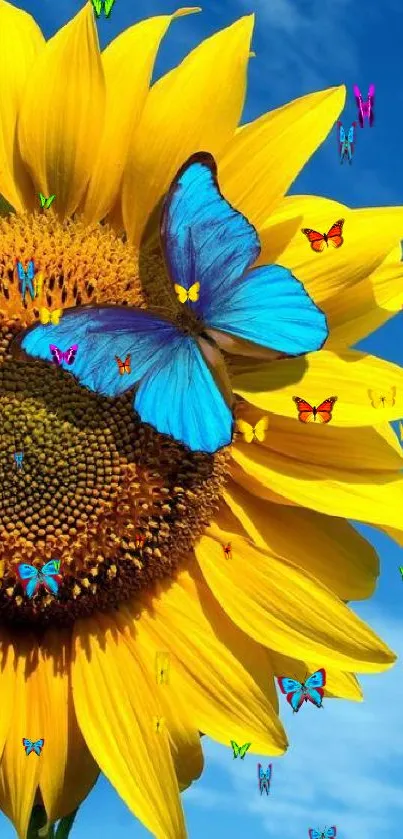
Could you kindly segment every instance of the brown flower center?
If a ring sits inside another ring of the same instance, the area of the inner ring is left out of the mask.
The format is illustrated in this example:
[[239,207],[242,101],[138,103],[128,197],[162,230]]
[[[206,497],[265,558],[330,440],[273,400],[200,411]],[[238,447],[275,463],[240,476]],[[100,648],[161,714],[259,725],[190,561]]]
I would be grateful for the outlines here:
[[[192,453],[140,422],[132,407],[132,391],[114,399],[101,397],[80,387],[70,374],[40,361],[16,361],[10,354],[10,342],[38,317],[41,306],[50,309],[88,303],[144,304],[144,297],[157,295],[159,261],[150,257],[148,268],[152,281],[149,288],[141,288],[136,253],[104,225],[88,229],[78,221],[61,224],[50,214],[0,219],[1,244],[0,267],[0,619],[15,624],[67,624],[95,610],[106,610],[151,585],[154,579],[172,575],[210,521],[219,500],[226,473],[227,456]],[[16,567],[25,562],[39,570],[51,559],[60,560],[62,580],[56,597],[42,584],[31,598],[24,592]],[[16,258],[24,264],[34,258],[36,271],[44,274],[43,290],[32,302],[28,293],[23,301],[14,268]],[[166,280],[160,273],[160,288]]]

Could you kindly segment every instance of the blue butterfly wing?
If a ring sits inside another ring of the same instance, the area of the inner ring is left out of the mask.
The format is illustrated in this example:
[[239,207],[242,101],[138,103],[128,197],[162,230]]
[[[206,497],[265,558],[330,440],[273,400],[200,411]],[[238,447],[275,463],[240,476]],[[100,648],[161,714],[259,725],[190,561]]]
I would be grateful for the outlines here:
[[20,563],[18,566],[18,573],[21,579],[26,580],[30,580],[38,578],[38,570],[32,565],[25,563]]
[[348,135],[348,141],[351,145],[354,141],[354,126],[352,125],[349,130]]
[[152,425],[161,433],[170,435],[175,439],[180,441],[194,451],[214,452],[232,441],[233,417],[196,343],[192,338],[179,336],[175,343],[142,380],[134,399],[134,406],[143,421]]
[[23,745],[26,753],[28,756],[32,751],[35,745],[30,740],[26,738],[22,738]]
[[42,567],[41,571],[44,576],[51,575],[58,575],[60,570],[59,560],[51,560]]
[[343,126],[341,125],[339,128],[339,140],[341,144],[344,144],[345,138],[345,131]]
[[302,694],[302,689],[295,691],[291,697],[289,701],[291,706],[294,711],[298,711],[300,707]]
[[[318,350],[324,343],[328,335],[328,330],[325,314],[315,305],[300,281],[296,279],[288,269],[275,265],[259,267],[250,271],[230,294],[220,294],[219,307],[207,322],[208,328],[229,334],[261,346],[291,355],[297,355]],[[213,332],[213,336],[220,345],[220,338]]]
[[321,707],[323,702],[322,695],[314,688],[309,688],[308,691],[309,696],[311,697],[312,701],[317,707]]
[[43,580],[47,586],[50,590],[52,594],[56,595],[58,594],[59,584],[57,580],[53,579],[53,577],[48,573],[44,573],[43,569],[40,576],[44,579]]
[[44,743],[44,739],[40,739],[31,745],[33,745],[33,749],[38,756],[40,756]]
[[292,693],[293,692],[298,691],[302,692],[302,684],[298,681],[294,679],[286,677],[279,677],[278,680],[281,689],[284,694]]
[[322,839],[322,834],[318,831],[315,829],[310,829],[309,831],[309,835],[310,839]]
[[[155,316],[150,312],[136,308],[107,306],[103,307],[77,307],[65,310],[58,325],[47,325],[37,324],[27,331],[20,342],[22,350],[30,356],[48,361],[53,361],[49,346],[54,343],[60,350],[65,350],[74,343],[78,345],[77,355],[73,367],[67,368],[78,380],[83,385],[92,391],[111,397],[117,396],[133,387],[158,359],[160,355],[170,355],[170,347],[181,335],[173,324]],[[129,352],[132,356],[130,374],[120,375],[114,355],[125,358]]]
[[326,680],[326,671],[322,668],[314,673],[306,679],[305,686],[308,688],[313,688],[324,687]]
[[324,835],[325,835],[325,839],[335,839],[337,832],[337,830],[335,826],[333,826],[326,829]]
[[217,181],[217,168],[213,157],[209,153],[201,152],[192,156],[179,171],[171,185],[164,203],[161,225],[161,236],[165,258],[172,282],[189,289],[197,280],[200,284],[199,301],[185,303],[207,322],[213,313],[221,309],[221,295],[230,294],[233,286],[237,284],[244,273],[256,260],[260,252],[259,238],[255,229],[242,214],[235,210],[221,194]]

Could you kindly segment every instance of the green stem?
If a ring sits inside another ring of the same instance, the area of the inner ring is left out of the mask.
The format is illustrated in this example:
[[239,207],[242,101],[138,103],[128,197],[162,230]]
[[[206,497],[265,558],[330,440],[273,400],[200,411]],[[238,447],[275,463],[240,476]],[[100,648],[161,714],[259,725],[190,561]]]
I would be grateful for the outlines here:
[[57,829],[55,824],[50,824],[47,830],[47,818],[45,808],[41,805],[34,805],[32,812],[28,830],[27,839],[69,839],[70,834],[78,809],[78,808],[70,814],[60,820]]

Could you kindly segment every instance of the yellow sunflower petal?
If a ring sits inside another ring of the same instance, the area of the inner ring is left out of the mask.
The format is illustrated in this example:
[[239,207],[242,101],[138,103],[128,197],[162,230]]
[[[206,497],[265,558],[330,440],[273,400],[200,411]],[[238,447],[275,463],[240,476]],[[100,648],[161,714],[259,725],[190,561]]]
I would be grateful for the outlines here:
[[129,808],[155,836],[165,839],[180,839],[186,835],[177,782],[166,738],[155,738],[149,722],[158,712],[151,676],[147,673],[138,657],[133,656],[117,630],[112,618],[99,615],[97,619],[93,618],[77,622],[74,634],[75,657],[72,670],[74,702],[78,721],[88,746],[103,773],[107,776]]
[[[13,713],[12,724],[9,729],[0,765],[0,808],[13,823],[20,839],[25,839],[39,778],[41,757],[33,753],[27,756],[22,743],[23,737],[35,741],[43,737],[43,712],[42,705],[43,699],[40,682],[35,664],[38,658],[38,646],[33,636],[22,638],[16,648],[15,681],[15,690],[13,700]],[[47,748],[45,742],[43,749]]]
[[[375,424],[379,422],[397,420],[403,415],[403,371],[401,367],[361,352],[350,350],[334,352],[324,350],[296,358],[283,359],[263,364],[243,365],[239,372],[234,369],[232,377],[233,390],[262,411],[270,411],[282,416],[298,419],[298,412],[292,397],[297,396],[316,406],[330,396],[337,396],[338,400],[333,408],[331,426],[321,428],[323,433],[336,426],[362,426]],[[369,391],[392,396],[389,401],[395,403],[375,408],[372,404],[373,398]],[[392,395],[391,388],[396,388],[396,393]]]
[[19,213],[27,206],[32,209],[34,205],[32,193],[33,189],[21,161],[15,141],[18,114],[27,79],[32,70],[35,58],[44,45],[45,40],[38,26],[31,16],[7,2],[0,0],[0,75],[2,88],[6,95],[2,95],[0,102],[0,192]]
[[[403,498],[403,482],[398,471],[393,471],[391,459],[398,456],[372,428],[365,428],[358,431],[345,432],[345,446],[341,444],[340,435],[337,451],[329,443],[333,436],[329,435],[327,446],[317,447],[324,460],[304,463],[302,451],[298,459],[287,453],[287,444],[292,438],[285,433],[281,442],[282,454],[273,451],[262,445],[254,448],[238,443],[232,449],[233,464],[232,471],[234,479],[253,494],[264,499],[267,486],[292,503],[326,514],[383,526],[400,527]],[[349,464],[349,454],[356,459],[361,452],[363,462],[354,468]],[[382,468],[382,453],[389,459],[389,468]],[[372,463],[377,463],[376,467],[366,468],[366,458],[370,458]],[[329,465],[326,465],[326,450],[329,458]]]
[[[158,685],[156,678],[153,688],[158,710],[158,716],[164,719],[170,748],[179,784],[182,789],[187,787],[197,778],[201,775],[204,763],[200,740],[200,735],[192,720],[191,710],[184,701],[179,691],[175,689],[174,681],[170,679],[168,685]],[[131,629],[130,610],[122,606],[116,616],[116,622],[123,637],[134,655],[138,654],[150,673],[155,674],[155,647],[148,637],[146,632],[141,632],[141,622],[134,633]],[[155,732],[155,736],[159,736],[159,732]]]
[[46,44],[29,75],[19,118],[18,135],[21,154],[37,191],[46,195],[55,194],[56,198],[52,206],[61,217],[71,215],[78,206],[87,186],[94,161],[94,151],[98,145],[103,126],[105,93],[103,73],[96,29],[91,6],[88,2],[74,19],[61,29]]
[[229,144],[220,162],[219,171],[219,181],[221,190],[228,200],[237,208],[258,228],[266,221],[273,209],[283,197],[307,161],[326,137],[344,106],[346,92],[343,86],[329,89],[304,96],[278,109],[265,114],[249,124],[242,126]]
[[[363,697],[362,690],[357,679],[353,673],[346,673],[336,669],[327,667],[326,670],[326,679],[325,696],[346,699],[352,701],[362,701]],[[323,666],[321,661],[300,661],[277,653],[271,652],[270,657],[276,677],[287,676],[302,682],[306,679],[307,675],[312,674]]]
[[99,771],[83,739],[76,720],[70,683],[70,655],[71,637],[69,631],[49,631],[40,643],[38,675],[41,679],[41,691],[43,711],[43,733],[45,744],[40,765],[41,769],[39,783],[49,822],[53,822],[73,812],[85,798],[96,781]]
[[[395,207],[369,208],[352,210],[336,202],[313,196],[291,196],[284,199],[268,222],[259,232],[263,248],[257,264],[273,263],[273,242],[276,262],[291,269],[312,296],[317,304],[366,278],[381,265],[387,253],[392,250],[403,236],[403,208]],[[331,246],[316,254],[311,248],[306,236],[301,232],[301,228],[311,228],[321,233],[328,232],[332,224],[342,218],[345,220],[343,230],[344,243],[338,250]],[[275,246],[276,225],[282,225],[298,216],[302,218],[301,225],[290,242],[279,255]]]
[[244,488],[231,481],[224,492],[224,498],[230,510],[238,518],[247,534],[257,546],[283,557],[316,577],[342,600],[357,600],[370,597],[373,593],[379,572],[379,563],[376,550],[344,519],[322,515],[311,510],[274,504],[253,496]]
[[328,299],[323,305],[327,318],[330,333],[326,345],[327,349],[351,346],[375,331],[403,308],[403,264],[401,260],[401,245],[393,249],[381,266],[366,278],[357,284]]
[[208,585],[231,619],[252,638],[277,652],[301,658],[320,660],[323,666],[329,665],[348,671],[376,672],[388,668],[396,657],[381,640],[341,601],[316,579],[308,573],[254,546],[250,541],[231,533],[232,559],[225,564],[222,559],[221,530],[213,524],[196,547],[197,560]]
[[14,697],[16,686],[15,663],[15,652],[14,647],[7,633],[2,628],[0,637],[2,653],[2,658],[0,672],[0,689],[1,703],[0,726],[0,757],[1,755],[8,735],[14,712]]
[[133,136],[123,181],[122,205],[125,228],[131,243],[138,244],[146,220],[160,199],[179,168],[191,154],[197,151],[209,151],[217,157],[236,129],[243,108],[246,85],[246,74],[254,19],[252,15],[243,18],[204,41],[186,57],[182,63],[155,83],[147,98],[138,130]]
[[276,755],[283,753],[287,745],[286,736],[271,702],[271,696],[275,694],[269,660],[265,650],[243,634],[232,624],[208,590],[193,560],[191,576],[188,571],[182,571],[166,592],[162,592],[153,600],[151,615],[143,611],[139,627],[139,638],[144,632],[157,649],[168,651],[171,659],[170,678],[173,688],[180,693],[191,712],[193,721],[198,729],[218,741],[228,745],[231,739],[241,742],[252,741],[251,752]]
[[171,22],[178,17],[199,9],[181,9],[171,15],[162,15],[144,20],[127,29],[109,44],[102,55],[102,60],[106,85],[106,104],[104,129],[101,140],[94,150],[94,169],[83,206],[83,213],[87,223],[102,219],[113,206],[118,192],[132,134],[143,110],[156,57],[160,44]]

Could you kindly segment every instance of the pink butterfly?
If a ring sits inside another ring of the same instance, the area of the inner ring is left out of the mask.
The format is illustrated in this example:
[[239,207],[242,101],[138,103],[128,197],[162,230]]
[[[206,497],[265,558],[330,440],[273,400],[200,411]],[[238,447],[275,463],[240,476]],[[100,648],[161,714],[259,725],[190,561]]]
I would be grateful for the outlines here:
[[366,101],[364,101],[361,93],[357,85],[354,85],[353,89],[358,111],[358,118],[361,128],[363,128],[365,119],[367,119],[371,128],[374,122],[374,114],[373,109],[374,105],[375,85],[371,84],[368,91],[368,97]]
[[76,357],[78,347],[77,343],[65,351],[60,350],[59,348],[54,345],[49,345],[50,350],[54,361],[57,365],[61,365],[63,361],[64,362],[69,365],[72,365]]

